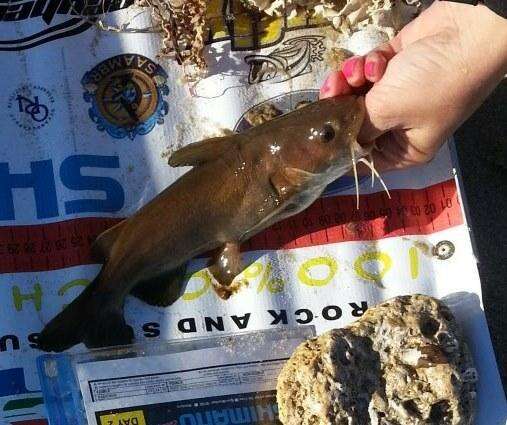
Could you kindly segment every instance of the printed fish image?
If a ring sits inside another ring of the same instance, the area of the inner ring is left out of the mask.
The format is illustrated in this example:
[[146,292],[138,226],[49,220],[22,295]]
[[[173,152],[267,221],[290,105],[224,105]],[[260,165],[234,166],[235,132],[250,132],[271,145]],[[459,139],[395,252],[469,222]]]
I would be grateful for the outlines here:
[[284,42],[282,47],[276,49],[268,55],[250,55],[245,57],[245,62],[250,65],[248,80],[250,84],[254,84],[269,81],[273,83],[283,82],[295,77],[308,73],[312,71],[312,63],[323,60],[322,55],[325,49],[323,43],[323,36],[312,36],[310,35],[293,38]]
[[209,139],[190,144],[172,154],[168,161],[172,167],[189,166],[193,167],[134,214],[100,235],[92,247],[93,253],[103,265],[97,276],[76,299],[46,325],[38,339],[39,348],[46,351],[62,351],[82,342],[89,348],[129,344],[134,340],[133,329],[126,323],[123,310],[126,296],[131,294],[152,305],[169,306],[179,298],[185,289],[185,271],[187,262],[198,255],[217,250],[209,268],[219,295],[226,299],[231,295],[233,279],[244,270],[240,254],[240,244],[266,228],[309,207],[322,193],[328,184],[353,169],[372,149],[360,146],[356,139],[364,118],[364,97],[345,96],[315,102],[237,134]]

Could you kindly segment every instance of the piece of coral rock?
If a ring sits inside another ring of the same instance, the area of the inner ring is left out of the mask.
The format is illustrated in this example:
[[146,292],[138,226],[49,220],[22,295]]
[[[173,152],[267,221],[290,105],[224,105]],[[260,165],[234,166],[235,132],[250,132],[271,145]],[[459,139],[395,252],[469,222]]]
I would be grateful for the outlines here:
[[473,366],[471,356],[450,310],[440,301],[423,295],[397,297],[370,309],[358,320],[345,328],[332,330],[299,346],[284,367],[278,379],[277,392],[280,420],[285,425],[420,425],[424,424],[453,425],[472,424],[477,374]]

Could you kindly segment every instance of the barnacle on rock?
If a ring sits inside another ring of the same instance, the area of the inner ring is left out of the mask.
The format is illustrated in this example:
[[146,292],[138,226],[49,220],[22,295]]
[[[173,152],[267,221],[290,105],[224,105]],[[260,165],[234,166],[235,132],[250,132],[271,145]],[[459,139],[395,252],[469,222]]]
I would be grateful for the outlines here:
[[465,425],[472,424],[477,372],[473,367],[471,356],[454,319],[448,308],[436,299],[421,295],[397,297],[368,310],[359,320],[344,328],[332,330],[301,345],[296,350],[284,367],[278,379],[277,396],[281,421],[285,425],[309,425],[360,424],[385,425],[389,424],[422,425],[432,424]]

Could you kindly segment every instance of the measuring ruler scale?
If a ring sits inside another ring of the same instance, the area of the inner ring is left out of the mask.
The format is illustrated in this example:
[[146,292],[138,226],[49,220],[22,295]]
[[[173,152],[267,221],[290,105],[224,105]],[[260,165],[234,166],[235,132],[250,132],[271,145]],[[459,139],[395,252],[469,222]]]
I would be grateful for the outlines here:
[[[306,247],[348,241],[361,241],[376,240],[388,237],[429,234],[460,225],[464,222],[455,180],[451,179],[422,189],[399,189],[391,191],[391,199],[383,192],[361,195],[360,202],[360,210],[356,209],[356,197],[352,195],[339,195],[319,198],[311,207],[299,214],[276,224],[250,239],[241,247],[245,251],[285,249]],[[92,217],[75,219],[40,225],[0,226],[0,273],[47,271],[80,265],[95,263],[91,256],[91,245],[98,235],[120,221],[121,218]]]

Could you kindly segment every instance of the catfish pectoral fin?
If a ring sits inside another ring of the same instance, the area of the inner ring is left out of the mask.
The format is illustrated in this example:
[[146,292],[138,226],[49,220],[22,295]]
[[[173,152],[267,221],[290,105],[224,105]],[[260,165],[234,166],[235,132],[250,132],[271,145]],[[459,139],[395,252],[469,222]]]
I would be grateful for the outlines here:
[[270,183],[274,190],[280,198],[280,200],[284,200],[288,199],[296,193],[297,189],[283,172],[277,172],[270,177]]
[[286,167],[281,171],[275,172],[270,178],[270,183],[282,201],[289,198],[299,191],[301,187],[315,178],[315,174],[299,169],[290,167]]
[[292,185],[296,187],[300,187],[315,179],[316,175],[310,172],[297,168],[289,167],[284,168],[284,173],[287,179]]
[[173,167],[186,166],[195,166],[216,159],[229,150],[241,137],[238,133],[230,136],[218,137],[206,139],[199,142],[192,143],[176,151],[169,157],[168,164]]
[[131,291],[131,295],[135,296],[150,305],[162,307],[167,307],[174,303],[178,299],[182,296],[185,290],[187,281],[185,278],[186,268],[186,264],[168,273],[146,281],[142,281],[135,286]]

